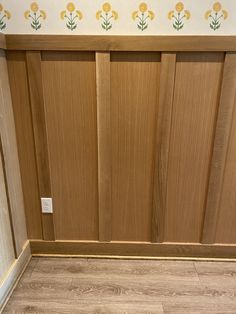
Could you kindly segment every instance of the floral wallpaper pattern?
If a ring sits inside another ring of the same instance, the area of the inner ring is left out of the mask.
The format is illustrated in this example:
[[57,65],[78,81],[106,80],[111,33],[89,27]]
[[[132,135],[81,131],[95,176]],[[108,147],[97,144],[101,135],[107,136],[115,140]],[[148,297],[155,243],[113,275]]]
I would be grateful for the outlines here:
[[144,1],[136,0],[71,0],[0,0],[0,31],[11,34],[31,34],[35,33],[44,34],[88,34],[142,35],[236,35],[236,0],[223,0],[219,1],[209,0],[148,0]]

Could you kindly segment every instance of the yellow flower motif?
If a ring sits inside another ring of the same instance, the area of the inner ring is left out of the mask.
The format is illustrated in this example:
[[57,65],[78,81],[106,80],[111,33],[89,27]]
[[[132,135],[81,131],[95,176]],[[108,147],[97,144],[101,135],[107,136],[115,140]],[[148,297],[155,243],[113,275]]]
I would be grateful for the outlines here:
[[81,11],[77,10],[76,9],[76,13],[80,21],[83,17],[83,15]]
[[152,20],[153,20],[155,16],[154,12],[152,11],[148,11],[148,15],[151,21]]
[[118,13],[117,12],[113,10],[112,13],[112,15],[115,21],[116,20],[118,19]]
[[107,13],[111,11],[111,5],[107,2],[103,4],[102,8],[105,13]]
[[35,2],[33,2],[30,7],[33,12],[36,13],[37,12],[39,8],[37,3]]
[[174,15],[174,11],[173,10],[169,12],[168,15],[168,19],[171,20],[172,19]]
[[179,13],[183,11],[184,7],[183,3],[182,2],[178,2],[175,7],[176,11]]
[[71,13],[75,10],[75,6],[73,2],[69,2],[67,5],[67,10]]
[[46,18],[46,12],[42,10],[40,10],[40,13],[43,19],[45,20]]
[[190,19],[191,15],[189,11],[187,10],[184,11],[186,19],[186,20]]
[[213,4],[213,9],[215,12],[219,12],[220,11],[222,7],[220,3],[218,2],[217,2]]
[[102,11],[100,10],[98,11],[97,11],[96,15],[96,19],[99,20],[101,16]]
[[0,6],[0,13],[3,9],[3,7],[1,3]]
[[139,6],[139,10],[143,13],[145,13],[147,10],[147,4],[143,2],[143,4],[142,2]]
[[205,16],[205,18],[207,21],[210,16],[212,11],[211,10],[207,10],[209,11],[206,11]]
[[132,19],[135,20],[136,19],[138,15],[138,11],[134,11],[132,14]]
[[60,16],[60,17],[63,21],[66,15],[66,11],[64,10],[65,11],[61,11]]
[[227,19],[228,15],[228,12],[226,10],[222,10],[223,18],[226,19]]
[[30,11],[28,10],[26,11],[25,11],[24,15],[25,19],[29,19]]
[[8,10],[4,10],[4,12],[6,16],[7,19],[10,19],[11,18],[11,14]]

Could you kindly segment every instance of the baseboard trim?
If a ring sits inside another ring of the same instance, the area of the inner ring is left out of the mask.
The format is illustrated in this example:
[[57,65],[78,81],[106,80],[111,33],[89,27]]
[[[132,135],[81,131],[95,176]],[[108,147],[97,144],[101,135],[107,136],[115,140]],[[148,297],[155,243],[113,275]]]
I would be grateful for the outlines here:
[[3,279],[0,283],[0,313],[1,313],[5,305],[16,285],[24,271],[29,262],[31,258],[31,254],[30,245],[29,241],[26,241],[25,245],[24,245],[21,253],[18,258],[13,263],[9,269],[7,273]]
[[162,244],[129,242],[111,242],[81,241],[42,241],[32,240],[30,241],[32,256],[69,256],[115,258],[133,258],[178,259],[208,259],[206,260],[224,259],[231,260],[236,259],[236,245],[224,245],[186,244],[160,243]]

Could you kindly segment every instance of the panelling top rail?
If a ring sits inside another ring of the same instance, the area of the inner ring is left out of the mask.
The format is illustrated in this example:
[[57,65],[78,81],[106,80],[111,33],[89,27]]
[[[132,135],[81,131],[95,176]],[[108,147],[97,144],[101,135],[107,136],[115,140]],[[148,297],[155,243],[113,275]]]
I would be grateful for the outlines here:
[[236,51],[236,36],[101,36],[91,35],[87,36],[83,35],[4,35],[6,36],[0,34],[0,48],[10,50],[46,50],[89,51],[158,51],[205,51],[218,51],[231,52]]

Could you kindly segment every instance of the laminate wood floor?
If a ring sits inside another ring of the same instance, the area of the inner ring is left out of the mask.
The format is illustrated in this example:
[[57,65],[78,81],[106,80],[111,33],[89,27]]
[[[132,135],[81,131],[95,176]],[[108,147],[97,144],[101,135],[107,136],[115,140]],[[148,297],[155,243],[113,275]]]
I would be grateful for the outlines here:
[[185,313],[190,314],[226,314],[230,313],[236,314],[236,262],[209,262],[137,260],[80,259],[76,258],[33,258],[8,302],[3,313],[115,313],[130,313],[181,314]]

